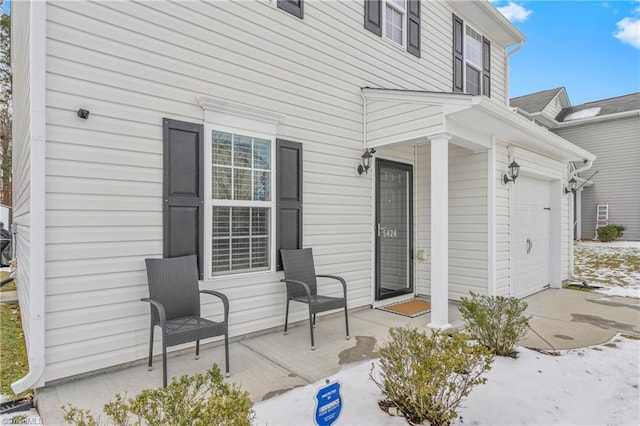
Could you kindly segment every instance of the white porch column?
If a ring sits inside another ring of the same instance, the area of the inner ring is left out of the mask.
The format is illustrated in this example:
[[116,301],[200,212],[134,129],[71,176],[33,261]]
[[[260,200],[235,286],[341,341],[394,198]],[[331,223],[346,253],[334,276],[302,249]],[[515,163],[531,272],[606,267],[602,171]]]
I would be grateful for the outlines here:
[[427,327],[439,329],[451,328],[448,319],[448,142],[452,137],[444,133],[430,138],[431,144],[431,269],[431,321]]
[[576,240],[582,240],[582,210],[581,208],[582,188],[574,193],[575,201],[575,212],[576,234]]

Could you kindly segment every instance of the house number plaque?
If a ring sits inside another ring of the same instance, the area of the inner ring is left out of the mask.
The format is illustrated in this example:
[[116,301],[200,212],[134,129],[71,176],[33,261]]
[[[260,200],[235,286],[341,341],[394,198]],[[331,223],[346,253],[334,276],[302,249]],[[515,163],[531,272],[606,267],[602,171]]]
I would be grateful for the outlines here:
[[382,238],[397,238],[397,229],[392,229],[382,226],[380,229]]

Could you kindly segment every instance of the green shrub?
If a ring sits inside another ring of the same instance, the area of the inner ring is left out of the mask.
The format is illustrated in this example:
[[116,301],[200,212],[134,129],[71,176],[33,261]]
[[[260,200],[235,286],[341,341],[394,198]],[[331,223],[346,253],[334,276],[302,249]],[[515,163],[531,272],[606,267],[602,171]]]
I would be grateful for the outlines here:
[[523,314],[527,307],[527,303],[514,297],[490,296],[479,295],[471,292],[471,298],[463,297],[459,308],[466,326],[466,330],[482,345],[490,349],[495,355],[504,356],[514,356],[516,343],[525,335],[530,319]]
[[375,377],[373,367],[369,377],[381,391],[386,399],[380,403],[397,408],[412,424],[420,424],[426,419],[434,426],[449,425],[458,415],[456,410],[463,398],[469,394],[473,386],[485,383],[486,379],[480,376],[490,369],[493,357],[489,350],[482,346],[473,343],[470,336],[464,333],[447,334],[436,331],[430,337],[414,328],[390,328],[390,340],[380,351],[380,377]]
[[622,225],[611,224],[601,227],[597,228],[597,235],[599,240],[603,242],[610,242],[615,240],[623,236],[623,233],[626,228]]
[[[109,419],[108,424],[125,425],[182,425],[186,426],[197,425],[243,425],[250,426],[254,416],[249,396],[246,391],[241,391],[235,383],[224,382],[223,377],[217,365],[214,365],[205,375],[199,374],[192,376],[184,375],[174,380],[165,388],[145,389],[132,399],[116,393],[115,400],[105,404],[103,411]],[[80,426],[96,426],[102,423],[90,411],[80,409],[68,404],[62,407],[66,422]]]

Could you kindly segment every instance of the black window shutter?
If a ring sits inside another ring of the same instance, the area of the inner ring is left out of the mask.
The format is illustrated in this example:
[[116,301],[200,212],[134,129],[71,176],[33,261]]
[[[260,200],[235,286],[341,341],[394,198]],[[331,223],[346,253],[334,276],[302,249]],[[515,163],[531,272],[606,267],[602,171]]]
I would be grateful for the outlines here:
[[421,35],[420,26],[421,22],[420,17],[420,0],[408,0],[407,5],[407,51],[417,57],[420,57],[421,53]]
[[173,257],[193,254],[197,255],[200,278],[203,278],[202,256],[203,240],[202,232],[204,223],[203,191],[204,185],[203,172],[203,156],[204,150],[203,139],[204,125],[178,121],[164,118],[163,123],[163,257]]
[[302,144],[300,143],[277,139],[276,164],[276,190],[277,196],[276,219],[276,270],[283,270],[280,249],[301,249],[303,233],[302,226],[303,217],[302,212],[303,205],[302,201],[303,193],[303,173]]
[[382,17],[381,0],[365,0],[365,14],[364,27],[368,30],[379,36],[382,36]]
[[453,92],[464,92],[464,82],[463,78],[464,66],[463,52],[464,40],[464,28],[463,21],[455,15],[453,15]]
[[489,40],[483,37],[483,73],[482,94],[488,97],[492,96],[491,95],[491,68],[490,64],[491,60],[491,44]]
[[304,0],[277,0],[277,7],[303,20],[303,12]]

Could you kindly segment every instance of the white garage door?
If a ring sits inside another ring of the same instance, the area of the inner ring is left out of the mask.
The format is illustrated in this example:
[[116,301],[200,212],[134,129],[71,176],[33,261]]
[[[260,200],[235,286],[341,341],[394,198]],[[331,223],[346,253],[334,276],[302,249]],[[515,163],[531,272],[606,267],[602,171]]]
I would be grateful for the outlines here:
[[512,229],[513,235],[512,244],[513,264],[512,295],[521,298],[542,290],[549,285],[550,279],[549,261],[550,245],[550,186],[548,181],[521,176],[513,186],[513,200]]

